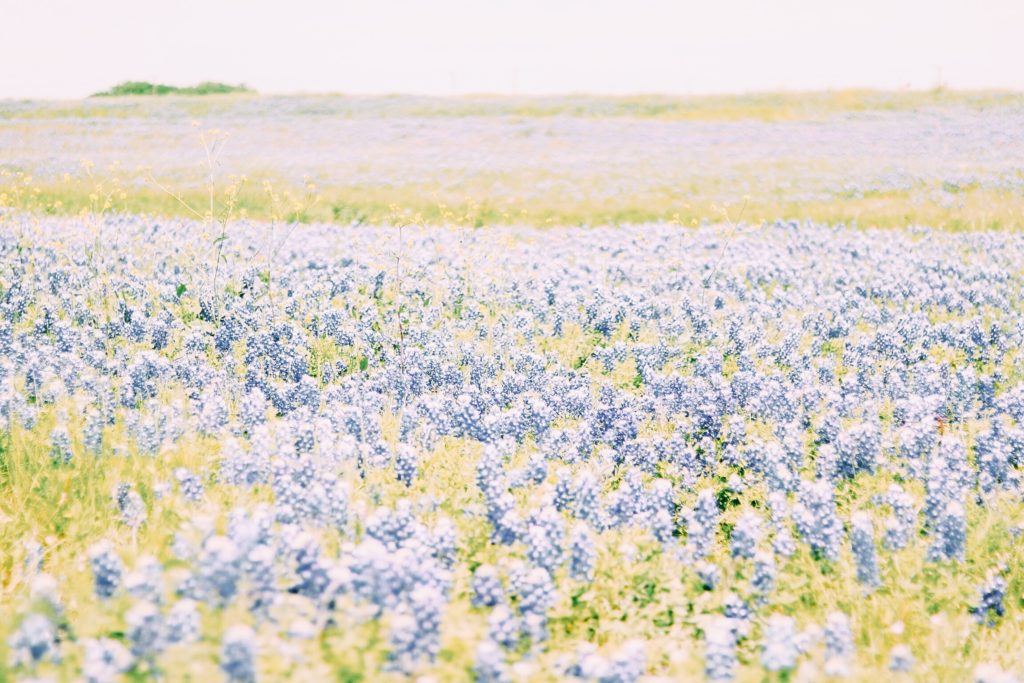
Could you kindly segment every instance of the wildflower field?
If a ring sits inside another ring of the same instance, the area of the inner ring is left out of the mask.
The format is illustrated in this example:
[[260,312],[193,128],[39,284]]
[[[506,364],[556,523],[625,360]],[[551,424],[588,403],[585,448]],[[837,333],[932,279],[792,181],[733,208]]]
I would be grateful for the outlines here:
[[0,681],[597,681],[1017,681],[1024,675],[1024,481],[1024,119],[1024,100],[1011,96],[937,93],[698,100],[460,100],[226,97],[60,103],[0,103],[0,649]]

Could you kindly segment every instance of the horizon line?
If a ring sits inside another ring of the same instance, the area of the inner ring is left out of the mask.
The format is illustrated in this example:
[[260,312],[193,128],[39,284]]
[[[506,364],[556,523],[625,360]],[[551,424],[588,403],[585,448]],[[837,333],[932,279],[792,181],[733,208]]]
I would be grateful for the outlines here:
[[0,96],[0,102],[65,102],[91,100],[160,99],[289,97],[342,97],[374,99],[393,98],[425,98],[443,100],[452,100],[482,98],[509,99],[581,98],[606,99],[655,98],[676,99],[698,99],[785,96],[812,96],[846,94],[897,94],[1008,95],[1024,95],[1024,89],[1009,87],[981,87],[959,88],[942,85],[927,87],[911,87],[891,88],[868,86],[847,86],[832,88],[775,88],[738,91],[706,91],[684,92],[657,91],[613,92],[589,91],[527,92],[475,91],[460,93],[397,91],[292,90],[288,91],[262,91],[254,88],[249,92],[194,94],[167,93],[163,94],[101,95],[95,93],[77,96]]

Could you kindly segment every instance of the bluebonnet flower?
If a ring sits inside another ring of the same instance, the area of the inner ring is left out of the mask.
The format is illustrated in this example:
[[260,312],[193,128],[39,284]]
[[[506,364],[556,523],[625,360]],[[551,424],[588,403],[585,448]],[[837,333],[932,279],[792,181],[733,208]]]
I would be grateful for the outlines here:
[[50,456],[54,463],[66,464],[70,463],[74,455],[71,446],[70,437],[67,428],[62,425],[58,425],[51,433],[50,438],[51,444]]
[[60,598],[57,580],[52,575],[40,573],[33,577],[30,584],[30,597],[33,603],[44,605],[49,614],[59,619],[64,616],[64,608]]
[[570,549],[570,575],[575,580],[588,582],[593,580],[597,554],[593,535],[585,524],[577,524],[574,528],[571,536]]
[[776,491],[769,494],[768,501],[771,517],[771,525],[776,532],[772,542],[773,551],[779,556],[789,558],[796,550],[796,544],[788,527],[789,521],[789,507],[784,493]]
[[164,436],[157,417],[150,415],[139,419],[134,430],[136,445],[140,452],[147,455],[156,455],[160,449],[164,441]]
[[276,573],[276,554],[273,548],[265,544],[261,543],[254,546],[247,554],[242,561],[242,570],[247,580],[247,595],[249,602],[249,610],[258,618],[266,618],[277,598]]
[[502,648],[492,641],[486,640],[480,643],[477,648],[472,672],[475,680],[479,683],[506,683],[511,680],[505,655]]
[[253,683],[257,680],[256,659],[258,650],[255,633],[249,626],[237,625],[229,628],[223,636],[220,657],[220,668],[232,683]]
[[1007,588],[1007,580],[1001,575],[1001,571],[997,569],[988,572],[984,583],[981,588],[978,603],[970,608],[970,612],[980,624],[983,623],[993,627],[1005,613],[1004,601]]
[[84,420],[82,438],[86,452],[93,455],[99,455],[103,446],[104,417],[98,410],[90,408],[86,411]]
[[522,633],[528,640],[531,644],[532,648],[537,649],[547,640],[549,635],[548,628],[548,619],[547,615],[534,612],[523,613],[521,619]]
[[218,605],[224,605],[231,601],[237,593],[239,576],[241,569],[240,557],[237,546],[229,537],[215,535],[206,539],[198,558],[195,571],[197,586],[197,596]]
[[865,512],[859,511],[854,513],[851,519],[850,534],[853,554],[856,565],[856,574],[858,582],[870,589],[880,584],[879,570],[877,565],[873,526],[870,516]]
[[674,523],[669,512],[663,509],[658,509],[652,516],[650,522],[651,530],[656,540],[664,546],[668,546],[674,543],[675,539],[674,537],[675,527]]
[[663,511],[667,513],[670,518],[674,516],[678,508],[675,498],[675,492],[670,481],[666,479],[660,478],[652,482],[651,488],[646,502],[651,511]]
[[510,545],[525,535],[526,531],[524,524],[515,508],[515,501],[510,493],[504,492],[493,498],[488,499],[488,517],[493,527],[492,540],[505,545]]
[[706,678],[713,681],[733,681],[738,663],[736,652],[736,634],[730,619],[723,616],[713,617],[711,622],[704,628],[705,648],[705,665],[704,670]]
[[[35,428],[39,415],[40,409],[36,404],[20,403],[17,407],[17,416],[22,427],[27,430],[31,430]],[[51,456],[55,455],[59,458],[63,458],[64,453],[59,450],[55,452],[51,449]],[[62,463],[62,460],[57,461]]]
[[165,631],[164,636],[168,644],[187,644],[197,641],[200,636],[200,616],[195,602],[188,599],[177,600],[166,616],[164,624]]
[[88,552],[94,579],[94,589],[97,596],[101,598],[111,598],[121,586],[124,570],[123,563],[114,551],[113,547],[108,541],[102,541],[93,545]]
[[288,588],[289,592],[313,599],[319,599],[330,582],[330,567],[328,562],[321,557],[321,548],[318,542],[311,534],[301,531],[288,540],[288,546],[285,554],[291,561],[294,575],[296,582]]
[[535,644],[547,639],[547,612],[555,603],[555,588],[551,575],[545,570],[541,568],[534,569],[522,572],[519,576],[511,577],[515,591],[519,598],[518,606],[523,617],[523,629]]
[[488,617],[488,637],[490,641],[508,649],[512,649],[518,644],[523,627],[521,620],[506,604],[498,604]]
[[239,406],[238,415],[241,422],[244,427],[251,432],[255,427],[266,422],[267,412],[269,407],[264,392],[258,387],[254,387],[246,393]]
[[250,452],[246,452],[241,444],[233,439],[229,439],[224,442],[222,458],[220,462],[218,477],[218,481],[228,484],[245,487],[251,487],[265,482],[269,474],[268,462],[254,450]]
[[416,532],[416,528],[409,500],[400,500],[395,508],[379,507],[372,514],[366,524],[366,532],[369,537],[379,541],[391,550],[396,550],[412,538]]
[[602,680],[609,672],[609,664],[606,658],[599,654],[595,645],[591,643],[582,643],[577,647],[573,662],[564,671],[565,676],[590,681]]
[[597,479],[591,473],[584,471],[577,476],[576,488],[574,497],[575,501],[572,514],[578,519],[589,522],[597,528],[601,527],[601,517],[600,500]]
[[752,512],[746,512],[740,519],[732,530],[731,543],[731,553],[734,558],[753,559],[761,536],[761,521],[759,516]]
[[482,565],[475,570],[473,575],[472,588],[473,593],[472,604],[477,607],[492,607],[505,602],[504,589],[497,571],[492,565]]
[[779,615],[772,615],[767,621],[764,628],[761,662],[765,669],[772,672],[786,670],[794,668],[799,654],[798,638],[795,623],[792,618]]
[[604,674],[600,678],[601,683],[634,683],[642,677],[646,668],[646,657],[644,645],[638,640],[626,642],[611,659]]
[[526,474],[529,481],[536,485],[543,483],[547,477],[548,469],[547,457],[542,453],[536,453],[530,456],[527,466]]
[[312,452],[316,443],[313,426],[311,423],[311,415],[308,408],[302,407],[292,412],[289,421],[291,427],[292,443],[295,455],[302,456]]
[[899,485],[892,485],[883,499],[893,510],[892,516],[886,519],[883,540],[883,545],[887,550],[896,551],[907,547],[912,534],[916,531],[917,521],[917,514],[911,497]]
[[113,683],[132,666],[134,659],[131,653],[120,642],[107,638],[89,639],[84,642],[84,658],[82,664],[82,673],[88,683]]
[[428,534],[427,544],[430,549],[432,557],[436,560],[440,566],[450,570],[454,567],[457,559],[457,534],[455,524],[446,517],[441,517],[435,524]]
[[192,473],[186,468],[177,468],[174,473],[179,485],[182,495],[188,500],[192,502],[197,502],[201,500],[204,493],[203,484],[199,477]]
[[[598,653],[597,648],[591,643],[583,643],[577,647],[574,663],[565,670],[565,675],[587,681],[601,681],[602,683],[621,680],[623,676],[643,675],[643,649],[639,650],[639,673],[636,672],[636,667],[630,667],[630,647],[632,643],[627,643],[624,651],[615,656],[616,661],[612,661]],[[624,671],[617,671],[616,662],[626,666]]]
[[126,629],[126,635],[129,641],[132,655],[138,658],[152,661],[165,646],[163,618],[157,606],[147,601],[142,601],[134,605],[125,615]]
[[828,615],[824,629],[826,668],[826,674],[831,676],[844,677],[849,674],[855,653],[852,630],[847,616],[839,612],[833,612]]
[[687,528],[688,536],[688,544],[693,558],[698,560],[707,557],[712,550],[717,529],[719,512],[714,494],[710,489],[704,489],[698,494],[698,498],[693,510],[689,515]]
[[446,601],[440,591],[431,586],[419,586],[412,591],[408,605],[409,613],[397,615],[393,621],[390,638],[391,648],[388,658],[398,671],[412,673],[420,663],[433,661],[440,649],[440,631],[441,617]]
[[544,508],[530,519],[526,537],[527,545],[527,556],[535,565],[553,573],[562,562],[564,557],[564,523],[559,514],[552,505]]
[[355,598],[362,600],[375,606],[377,615],[386,608],[391,609],[397,607],[401,602],[407,589],[407,573],[405,568],[395,565],[395,555],[376,539],[369,538],[365,540],[356,547],[349,562],[349,570],[352,575],[349,588]]
[[25,573],[31,576],[32,575],[42,571],[45,555],[45,551],[42,545],[34,538],[30,537],[22,541],[22,546],[24,551],[23,566]]
[[45,615],[38,613],[32,613],[23,619],[21,623],[8,640],[8,645],[10,652],[11,666],[33,666],[39,662],[46,661],[56,662],[60,661],[60,649],[57,629],[51,620]]
[[558,511],[565,511],[571,508],[575,500],[575,493],[571,476],[569,469],[564,467],[559,469],[556,479],[553,504]]
[[877,423],[864,421],[859,423],[840,433],[836,441],[837,468],[836,473],[840,477],[851,478],[860,472],[874,473],[876,467],[876,463],[881,443],[881,434]]
[[896,673],[908,673],[912,671],[915,663],[915,659],[910,649],[905,645],[896,645],[890,650],[889,659],[889,671]]
[[936,449],[932,452],[928,462],[926,480],[926,492],[924,512],[926,529],[930,531],[941,525],[951,503],[964,504],[966,492],[973,483],[973,473],[967,461],[967,453],[962,443],[948,434],[940,440]]
[[158,480],[153,483],[152,490],[154,499],[159,500],[169,495],[172,491],[172,486],[170,482],[163,480]]
[[934,520],[932,527],[933,540],[928,549],[927,555],[928,559],[933,561],[948,560],[963,561],[966,550],[966,518],[963,506],[957,501],[947,503],[946,508],[939,513],[933,513]]
[[113,497],[122,522],[134,530],[138,528],[146,520],[146,509],[143,501],[138,492],[134,491],[130,483],[122,482],[115,487]]
[[754,571],[750,581],[752,590],[763,600],[774,590],[777,574],[777,570],[774,555],[767,551],[758,551],[754,556]]
[[396,452],[394,461],[395,475],[397,479],[409,488],[416,476],[419,466],[418,459],[418,455],[414,448],[408,445],[401,445]]
[[137,599],[158,603],[162,600],[163,584],[162,576],[163,570],[162,564],[154,556],[143,556],[137,560],[134,570],[126,575],[124,579],[124,585],[127,593]]
[[820,480],[813,482],[802,482],[797,502],[793,509],[793,517],[797,531],[814,552],[829,560],[838,560],[843,533],[842,525],[836,513],[833,489],[827,481]]
[[488,444],[484,446],[476,467],[476,481],[478,488],[487,495],[490,489],[501,482],[504,477],[504,456],[497,446],[492,444]]
[[695,572],[706,590],[713,590],[718,584],[722,577],[721,569],[713,562],[703,560],[695,563],[693,567]]
[[217,387],[210,387],[203,394],[199,403],[199,410],[198,429],[201,434],[216,435],[227,423],[229,415],[228,408],[221,389]]
[[979,487],[983,493],[990,494],[1000,486],[1005,485],[1009,477],[1009,470],[1013,455],[1012,449],[1006,434],[999,421],[995,421],[986,433],[977,438],[974,449],[975,457],[978,467],[978,481]]
[[751,618],[752,614],[751,608],[749,604],[742,600],[736,593],[730,592],[726,597],[723,606],[723,615],[736,622],[746,622]]

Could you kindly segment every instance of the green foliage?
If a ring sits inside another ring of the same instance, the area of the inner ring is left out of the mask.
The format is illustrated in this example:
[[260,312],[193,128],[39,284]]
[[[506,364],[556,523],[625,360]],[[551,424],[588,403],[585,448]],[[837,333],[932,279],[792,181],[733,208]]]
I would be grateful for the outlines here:
[[245,93],[254,93],[255,91],[243,84],[232,85],[219,82],[205,81],[194,86],[180,87],[143,81],[125,81],[114,86],[107,90],[93,94],[92,97],[111,97],[149,95],[203,95]]

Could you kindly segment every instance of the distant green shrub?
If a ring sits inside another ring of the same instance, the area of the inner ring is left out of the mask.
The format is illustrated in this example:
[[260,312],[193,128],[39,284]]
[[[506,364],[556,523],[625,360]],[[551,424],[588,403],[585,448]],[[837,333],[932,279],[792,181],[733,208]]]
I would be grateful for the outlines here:
[[125,81],[105,91],[94,93],[93,97],[123,96],[142,95],[197,95],[243,93],[251,93],[256,92],[243,84],[233,85],[217,82],[207,81],[191,87],[179,87],[142,81]]

